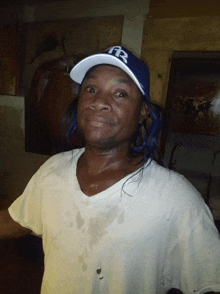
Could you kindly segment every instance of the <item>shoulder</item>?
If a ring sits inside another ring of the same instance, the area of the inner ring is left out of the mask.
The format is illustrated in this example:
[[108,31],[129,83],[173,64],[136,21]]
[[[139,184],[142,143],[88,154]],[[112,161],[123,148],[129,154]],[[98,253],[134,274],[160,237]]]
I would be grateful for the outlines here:
[[207,223],[213,223],[213,218],[212,214],[201,195],[193,185],[182,175],[176,172],[163,167],[152,161],[144,170],[143,177],[140,186],[142,191],[139,190],[139,195],[143,195],[141,198],[143,203],[147,203],[153,210],[158,212],[159,217],[170,220],[169,225],[172,223],[175,228],[184,227],[184,226],[194,228],[203,224],[207,227]]
[[194,205],[203,205],[203,199],[201,195],[193,185],[182,175],[176,172],[162,166],[153,161],[145,167],[143,179],[143,186],[146,183],[150,184],[152,191],[154,190],[158,197],[168,202],[171,202],[176,205],[181,207],[181,205],[189,206]]
[[173,185],[180,184],[186,187],[192,186],[186,178],[182,175],[177,172],[174,171],[160,165],[154,161],[152,159],[152,161],[144,165],[144,177],[154,181],[155,182],[160,185],[166,186],[167,188],[171,188]]
[[68,171],[69,168],[74,168],[74,166],[76,166],[78,159],[84,151],[84,147],[80,149],[76,149],[69,151],[59,153],[50,157],[39,169],[36,174],[39,175],[43,176],[43,177],[49,174],[64,173],[62,172]]
[[59,153],[52,156],[43,164],[41,168],[51,167],[52,168],[56,168],[56,166],[60,166],[59,167],[63,165],[64,166],[78,160],[78,159],[83,152],[84,152],[84,148],[80,148],[82,149],[76,149]]

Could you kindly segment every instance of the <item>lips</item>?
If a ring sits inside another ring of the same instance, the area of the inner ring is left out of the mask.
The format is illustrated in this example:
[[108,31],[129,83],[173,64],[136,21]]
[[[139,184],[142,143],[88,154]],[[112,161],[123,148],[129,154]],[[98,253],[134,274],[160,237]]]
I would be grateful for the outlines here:
[[95,127],[101,127],[106,124],[103,122],[101,122],[95,119],[96,120],[91,119],[93,120],[89,120],[89,124]]
[[105,125],[115,125],[115,122],[113,120],[106,118],[102,116],[92,116],[94,115],[85,117],[85,120],[91,125],[95,127],[101,127]]

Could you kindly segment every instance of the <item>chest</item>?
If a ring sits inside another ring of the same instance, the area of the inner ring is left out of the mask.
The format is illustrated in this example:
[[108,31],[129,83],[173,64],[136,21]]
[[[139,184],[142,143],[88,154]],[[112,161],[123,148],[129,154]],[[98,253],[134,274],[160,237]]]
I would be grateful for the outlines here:
[[[110,208],[106,205],[100,210],[95,212],[90,206],[81,206],[74,200],[74,205],[69,203],[68,208],[63,211],[55,214],[60,220],[59,230],[52,222],[49,227],[54,226],[55,233],[50,242],[45,242],[45,251],[48,261],[57,272],[63,272],[57,278],[71,281],[75,275],[74,283],[78,283],[82,280],[83,282],[79,292],[75,291],[73,293],[81,293],[82,287],[86,285],[85,293],[88,292],[86,281],[88,278],[93,281],[93,286],[105,280],[105,286],[116,280],[124,283],[126,276],[135,281],[134,289],[131,289],[131,293],[144,293],[143,288],[138,292],[136,290],[139,284],[145,286],[145,280],[150,280],[151,272],[158,273],[158,266],[154,257],[157,254],[160,264],[163,265],[162,259],[164,251],[161,245],[164,239],[164,228],[157,232],[152,227],[152,222],[149,222],[143,213],[137,213],[138,208],[132,205],[132,209],[123,209],[112,204]],[[109,291],[104,288],[100,288],[100,291],[95,288],[88,293],[127,293],[113,290]],[[142,277],[145,274],[143,283],[136,278]],[[58,259],[60,260],[59,267],[56,268]],[[101,274],[96,270],[101,268]],[[146,268],[151,271],[146,273]],[[105,278],[100,280],[100,276]],[[131,278],[134,273],[134,279]],[[76,194],[74,198],[78,198]],[[98,284],[98,288],[102,284]],[[49,222],[51,218],[48,217]]]
[[115,184],[127,175],[126,171],[118,171],[110,170],[94,175],[90,174],[84,170],[85,171],[79,171],[78,175],[77,173],[77,178],[79,183],[80,189],[81,187],[82,192],[88,196],[92,196],[97,194],[107,189]]

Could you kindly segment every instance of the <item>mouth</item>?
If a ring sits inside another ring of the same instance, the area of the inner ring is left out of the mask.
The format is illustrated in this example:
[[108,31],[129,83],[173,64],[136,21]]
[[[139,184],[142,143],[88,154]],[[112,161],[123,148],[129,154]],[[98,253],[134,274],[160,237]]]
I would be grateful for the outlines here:
[[111,120],[101,116],[88,116],[90,117],[86,117],[85,120],[91,125],[95,127],[103,127],[104,125],[111,126],[116,124]]
[[103,127],[101,126],[105,125],[105,123],[96,121],[97,120],[89,120],[89,124],[92,126],[97,127]]

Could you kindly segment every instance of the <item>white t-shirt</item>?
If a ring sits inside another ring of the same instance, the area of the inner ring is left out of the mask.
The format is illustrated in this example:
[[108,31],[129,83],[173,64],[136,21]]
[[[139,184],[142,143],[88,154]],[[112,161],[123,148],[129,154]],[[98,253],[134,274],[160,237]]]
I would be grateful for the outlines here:
[[77,160],[85,149],[79,149],[58,154],[50,158],[37,172],[31,179],[24,192],[8,209],[13,219],[37,234],[42,235],[45,258],[45,270],[42,285],[41,294],[117,294],[146,294],[165,293],[171,288],[178,288],[185,293],[204,293],[210,291],[220,291],[220,239],[211,214],[197,190],[182,176],[160,166],[153,161],[146,165],[144,169],[127,176],[106,190],[91,197],[86,196],[81,190],[76,175]]

